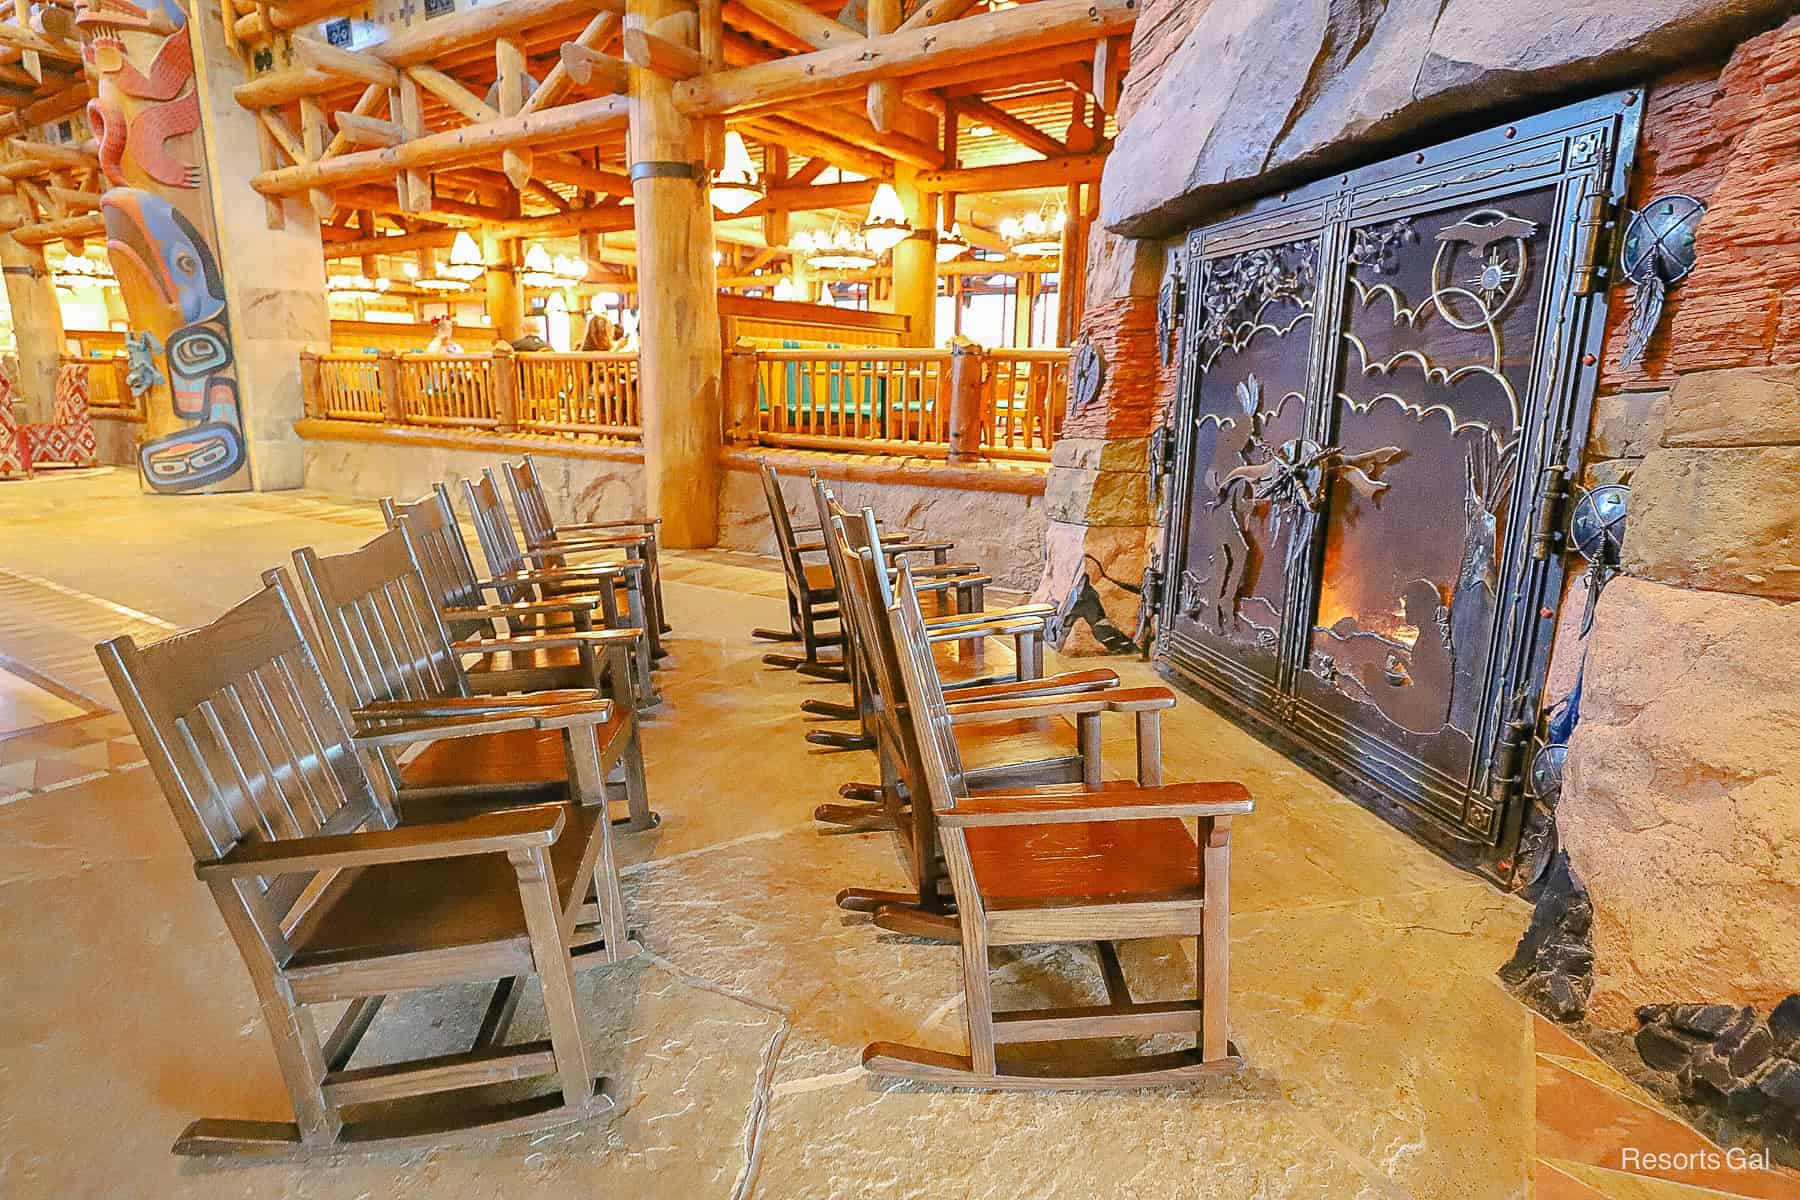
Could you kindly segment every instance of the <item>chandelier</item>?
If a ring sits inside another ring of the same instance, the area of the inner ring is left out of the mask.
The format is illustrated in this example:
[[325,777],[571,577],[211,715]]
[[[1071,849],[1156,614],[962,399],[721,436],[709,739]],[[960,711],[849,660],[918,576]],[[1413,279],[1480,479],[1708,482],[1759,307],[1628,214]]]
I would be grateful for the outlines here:
[[341,298],[370,300],[379,298],[389,290],[391,283],[387,278],[372,278],[358,274],[337,274],[327,277],[326,288],[328,295]]
[[419,251],[419,261],[403,264],[403,272],[414,287],[424,291],[443,292],[460,292],[470,290],[469,279],[450,275],[449,268],[437,268],[431,250]]
[[971,244],[962,233],[959,222],[955,222],[948,231],[939,229],[936,246],[936,260],[940,263],[950,262],[970,250]]
[[742,136],[734,129],[725,133],[723,164],[713,176],[711,183],[711,202],[719,210],[728,214],[738,214],[764,196],[765,189]]
[[553,258],[542,246],[534,243],[526,253],[519,278],[521,283],[530,288],[555,289],[579,283],[587,276],[586,262],[573,257],[558,255]]
[[1006,218],[999,226],[1000,235],[1007,241],[1013,254],[1024,257],[1048,257],[1060,254],[1063,234],[1067,220],[1066,213],[1052,202],[1036,212],[1028,213],[1022,218]]
[[869,250],[878,258],[909,237],[915,232],[907,220],[897,193],[891,184],[881,183],[878,188],[861,228],[861,232]]
[[856,270],[873,266],[878,258],[861,233],[840,222],[834,222],[829,231],[824,233],[802,231],[792,239],[790,249],[805,262],[810,269],[821,270],[841,269]]
[[52,272],[53,287],[72,292],[78,288],[118,288],[117,278],[109,265],[81,255],[70,254],[65,256]]

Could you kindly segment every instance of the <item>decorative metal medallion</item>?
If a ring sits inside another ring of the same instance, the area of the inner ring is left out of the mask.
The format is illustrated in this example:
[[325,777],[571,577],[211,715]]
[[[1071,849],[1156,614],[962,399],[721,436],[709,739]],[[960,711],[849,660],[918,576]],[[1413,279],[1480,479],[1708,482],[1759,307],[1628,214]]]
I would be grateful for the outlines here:
[[1617,571],[1621,559],[1630,489],[1625,484],[1608,484],[1586,491],[1576,502],[1570,517],[1569,540],[1571,547],[1589,563],[1585,578],[1587,597],[1580,633],[1583,637],[1590,631],[1599,594],[1604,586]]
[[1105,363],[1098,348],[1088,336],[1084,335],[1075,350],[1070,369],[1071,413],[1078,413],[1099,397],[1105,376]]
[[1158,293],[1157,308],[1158,347],[1161,364],[1166,368],[1173,361],[1174,347],[1173,343],[1180,316],[1182,296],[1182,277],[1183,263],[1180,254],[1174,254],[1171,259]]
[[[1433,296],[1444,319],[1456,329],[1471,330],[1486,327],[1505,312],[1518,297],[1530,269],[1528,243],[1539,231],[1538,223],[1495,209],[1481,209],[1437,232],[1438,249],[1432,265]],[[1451,296],[1474,314],[1463,312],[1450,302]],[[1463,263],[1465,249],[1472,255],[1473,263]],[[1472,270],[1474,274],[1454,277],[1458,270]]]
[[1553,807],[1561,795],[1564,767],[1568,749],[1566,744],[1549,744],[1541,747],[1534,756],[1531,764],[1529,778],[1530,788],[1535,796]]
[[1628,368],[1641,362],[1663,311],[1667,290],[1690,274],[1696,262],[1696,234],[1707,207],[1697,198],[1683,194],[1670,194],[1656,198],[1633,215],[1626,231],[1620,255],[1621,272],[1635,284],[1632,313],[1620,363]]

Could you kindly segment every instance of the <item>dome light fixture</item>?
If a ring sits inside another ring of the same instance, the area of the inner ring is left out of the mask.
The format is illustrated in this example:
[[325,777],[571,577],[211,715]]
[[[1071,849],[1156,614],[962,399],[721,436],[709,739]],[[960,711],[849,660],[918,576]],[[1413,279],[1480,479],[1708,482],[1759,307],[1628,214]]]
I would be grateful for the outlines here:
[[741,135],[734,129],[725,134],[723,166],[714,174],[711,183],[711,201],[714,207],[727,214],[738,214],[763,197],[765,190],[763,183]]
[[878,258],[912,235],[915,231],[907,221],[898,195],[891,183],[881,183],[878,188],[861,228],[861,232],[869,250]]
[[326,282],[326,289],[329,296],[338,298],[368,300],[377,299],[386,294],[391,286],[391,281],[380,277],[372,278],[355,273],[330,275]]
[[461,281],[466,284],[483,274],[487,268],[482,258],[479,247],[467,230],[457,232],[451,248],[448,263],[439,269],[438,274],[442,278]]

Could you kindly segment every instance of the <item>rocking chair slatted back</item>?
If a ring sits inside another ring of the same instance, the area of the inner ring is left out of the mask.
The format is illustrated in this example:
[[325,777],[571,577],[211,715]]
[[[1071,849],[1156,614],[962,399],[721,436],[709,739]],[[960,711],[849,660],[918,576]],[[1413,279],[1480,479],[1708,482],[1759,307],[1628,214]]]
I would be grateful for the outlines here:
[[[934,810],[949,811],[969,795],[964,767],[954,734],[949,709],[935,666],[925,621],[918,599],[910,566],[902,565],[894,600],[886,609],[902,690],[897,694],[896,707],[904,705],[913,726],[926,793]],[[872,555],[863,559],[865,577],[880,590],[887,591],[886,573]],[[872,511],[866,515],[872,524]]]
[[[142,648],[127,636],[100,644],[96,650],[197,862],[219,859],[242,842],[270,842],[395,826],[391,798],[360,756],[317,653],[300,619],[290,583],[282,576],[208,625]],[[274,963],[284,962],[291,952],[285,934],[315,888],[316,872],[235,881],[244,912]]]
[[[422,572],[440,607],[478,607],[483,601],[479,580],[444,484],[437,483],[432,493],[412,502],[399,502],[387,497],[379,503],[388,528],[395,529],[404,521]],[[453,636],[459,639],[485,628],[485,622],[474,621],[451,627]]]
[[503,461],[501,470],[514,501],[514,506],[526,544],[533,547],[547,546],[557,540],[557,527],[546,500],[532,460],[528,454],[517,464]]
[[[491,572],[497,577],[530,568],[522,551],[504,507],[498,482],[491,468],[485,468],[479,480],[465,479],[463,483],[466,503]],[[504,602],[511,603],[534,598],[526,585],[500,590]]]
[[310,607],[356,706],[389,699],[425,699],[470,695],[467,679],[418,563],[405,525],[382,534],[354,552],[323,558],[307,547],[293,555]]
[[798,542],[786,502],[781,491],[779,477],[772,466],[761,465],[760,473],[775,535],[779,555],[782,561],[790,591],[799,595],[804,592],[806,576],[805,566],[797,549]]

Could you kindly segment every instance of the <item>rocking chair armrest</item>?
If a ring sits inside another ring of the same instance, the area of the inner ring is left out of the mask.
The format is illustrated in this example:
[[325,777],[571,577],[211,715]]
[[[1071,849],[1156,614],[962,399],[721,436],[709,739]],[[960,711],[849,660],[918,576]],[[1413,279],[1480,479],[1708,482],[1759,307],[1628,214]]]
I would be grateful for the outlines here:
[[[521,549],[520,554],[523,559],[538,563],[565,558],[576,552],[566,548],[541,548]],[[549,567],[538,567],[534,570],[590,571],[609,571],[617,567],[623,567],[627,560],[620,559],[615,561],[593,563],[565,564]],[[606,550],[616,550],[622,547],[597,547],[590,548],[596,553]]]
[[[915,578],[915,591],[922,593],[940,593],[960,588],[979,585],[984,586],[992,581],[991,577],[984,574],[957,575],[935,578]],[[981,614],[968,614],[975,617]]]
[[1007,721],[1055,716],[1076,716],[1106,712],[1135,713],[1173,708],[1176,702],[1173,693],[1167,688],[1153,686],[1147,687],[1062,695],[1024,696],[970,702],[954,701],[950,704],[953,724]]
[[520,568],[477,581],[483,589],[496,591],[511,587],[549,583],[556,584],[590,582],[600,583],[616,581],[618,577],[641,573],[644,565],[640,560],[582,564],[574,566]]
[[604,699],[585,699],[527,709],[492,712],[472,712],[466,715],[411,718],[407,717],[359,722],[355,738],[358,745],[367,748],[401,746],[489,734],[530,731],[557,731],[579,726],[599,726],[613,717],[612,701]]
[[1254,811],[1253,801],[1243,785],[1232,780],[1143,787],[1132,785],[1091,789],[1081,785],[1052,785],[1030,791],[985,793],[957,801],[954,809],[937,810],[936,819],[945,826],[962,828],[988,826],[1098,822],[1170,818],[1208,818],[1225,820]]
[[981,625],[959,626],[931,632],[926,639],[932,644],[963,641],[972,641],[991,636],[1006,637],[1016,637],[1022,634],[1041,634],[1045,623],[1040,619],[1028,618],[1019,620],[995,621]]
[[1084,671],[1062,673],[1041,678],[992,684],[958,689],[948,697],[951,705],[1015,698],[1043,696],[1063,696],[1106,691],[1118,687],[1120,681],[1116,672],[1103,668]]
[[501,652],[578,648],[587,645],[599,650],[610,644],[631,644],[643,636],[643,630],[633,627],[584,630],[565,630],[500,637],[471,637],[454,643],[452,648],[460,654],[483,654]]
[[[947,552],[955,548],[956,543],[948,540],[914,541],[904,535],[884,535],[881,540],[884,549],[894,556],[915,553],[933,553],[941,551]],[[921,565],[914,570],[923,569]]]
[[573,596],[557,599],[499,604],[490,604],[444,608],[441,612],[446,621],[559,615],[575,613],[592,613],[598,606],[598,600],[590,597]]
[[653,532],[659,528],[663,521],[660,517],[644,519],[624,519],[609,521],[557,524],[555,528],[558,536],[565,532],[574,532],[581,533],[637,529]]
[[554,553],[575,554],[627,549],[640,545],[647,540],[650,535],[639,533],[615,533],[611,534],[595,534],[577,538],[560,538],[532,547],[535,550]]
[[824,542],[810,542],[808,543],[799,543],[794,546],[795,552],[800,554],[813,553],[825,553],[827,548]]
[[979,581],[984,583],[992,581],[978,564],[968,563],[952,563],[940,564],[923,563],[910,565],[914,578],[936,578],[955,577],[965,583]]
[[552,845],[562,833],[567,815],[562,804],[549,804],[487,812],[459,820],[427,823],[353,833],[240,844],[217,860],[196,862],[195,873],[201,880],[282,874],[428,860],[538,848]]
[[506,716],[531,715],[529,710],[560,707],[604,698],[592,689],[570,688],[544,690],[525,693],[453,696],[414,700],[402,699],[374,701],[352,710],[352,718],[361,724],[422,718],[460,717],[475,714],[490,714]]
[[934,631],[966,625],[1028,619],[1043,622],[1056,613],[1055,606],[1044,604],[1028,604],[997,609],[966,613],[952,613],[924,618],[927,630]]

